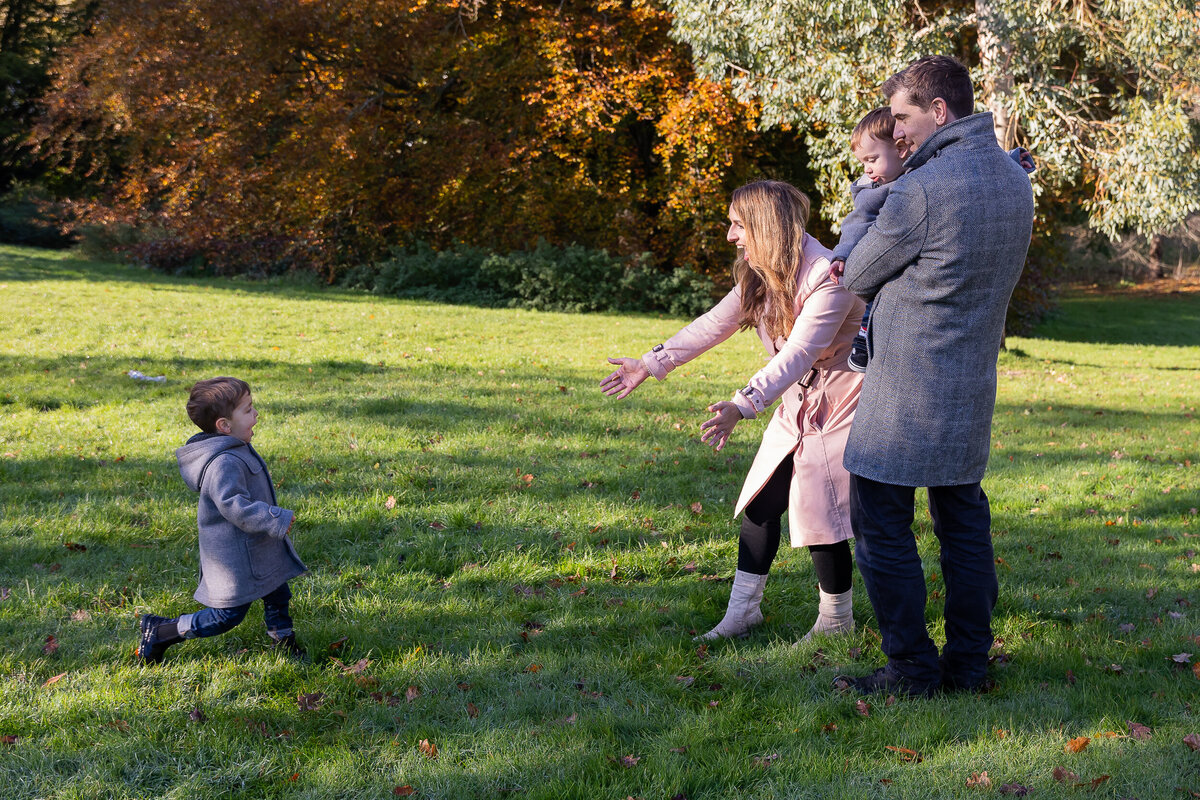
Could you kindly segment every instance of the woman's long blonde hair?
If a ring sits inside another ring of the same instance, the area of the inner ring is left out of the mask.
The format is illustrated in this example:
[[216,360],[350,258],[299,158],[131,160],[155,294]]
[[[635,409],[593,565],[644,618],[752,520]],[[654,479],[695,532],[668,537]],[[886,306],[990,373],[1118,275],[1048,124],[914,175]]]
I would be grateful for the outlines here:
[[731,206],[734,213],[742,221],[754,260],[752,264],[745,251],[733,266],[733,278],[742,287],[740,326],[742,330],[764,324],[771,338],[788,337],[793,326],[797,278],[803,260],[802,245],[811,206],[807,196],[790,184],[779,181],[763,180],[744,185],[733,192]]

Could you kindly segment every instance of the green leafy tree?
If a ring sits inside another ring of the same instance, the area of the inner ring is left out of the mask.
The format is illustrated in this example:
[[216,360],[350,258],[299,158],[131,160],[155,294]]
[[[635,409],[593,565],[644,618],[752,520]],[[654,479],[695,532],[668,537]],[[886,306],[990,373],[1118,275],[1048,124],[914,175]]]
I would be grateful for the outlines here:
[[850,209],[845,182],[857,173],[848,151],[848,131],[861,115],[883,101],[877,87],[892,73],[923,54],[940,53],[956,56],[969,65],[980,88],[978,105],[995,113],[998,140],[1006,147],[1022,145],[1033,151],[1041,167],[1035,177],[1045,234],[1066,222],[1083,219],[1094,229],[1114,239],[1130,232],[1151,236],[1178,228],[1200,208],[1200,16],[1196,3],[1173,0],[990,0],[937,2],[862,0],[829,3],[819,0],[670,0],[675,36],[691,45],[699,74],[731,81],[739,97],[761,103],[763,124],[791,124],[804,132],[817,174],[825,218],[836,220]]

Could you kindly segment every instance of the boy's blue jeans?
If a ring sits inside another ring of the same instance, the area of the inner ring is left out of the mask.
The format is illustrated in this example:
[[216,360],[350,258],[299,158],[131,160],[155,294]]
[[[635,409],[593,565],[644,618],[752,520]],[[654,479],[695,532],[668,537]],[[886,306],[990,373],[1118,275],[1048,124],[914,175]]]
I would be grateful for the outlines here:
[[[187,639],[209,637],[218,635],[232,629],[241,623],[253,602],[229,608],[205,608],[193,613],[180,616],[178,622],[178,630],[180,635]],[[292,595],[287,582],[261,598],[264,606],[264,621],[271,639],[279,640],[293,633],[293,622],[289,612],[289,602]]]

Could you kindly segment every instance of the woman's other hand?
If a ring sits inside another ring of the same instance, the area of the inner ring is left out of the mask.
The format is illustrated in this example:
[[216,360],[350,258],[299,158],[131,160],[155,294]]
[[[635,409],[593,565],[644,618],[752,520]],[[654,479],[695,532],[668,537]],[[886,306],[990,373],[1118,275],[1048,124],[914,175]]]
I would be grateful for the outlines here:
[[743,419],[742,413],[735,403],[727,401],[720,401],[709,406],[708,410],[716,415],[702,423],[701,441],[708,445],[713,446],[716,451],[721,451],[727,442],[736,424]]
[[621,358],[607,358],[608,362],[618,366],[616,370],[605,377],[600,383],[601,390],[605,395],[614,396],[618,399],[623,399],[641,384],[650,374],[641,359],[623,357]]

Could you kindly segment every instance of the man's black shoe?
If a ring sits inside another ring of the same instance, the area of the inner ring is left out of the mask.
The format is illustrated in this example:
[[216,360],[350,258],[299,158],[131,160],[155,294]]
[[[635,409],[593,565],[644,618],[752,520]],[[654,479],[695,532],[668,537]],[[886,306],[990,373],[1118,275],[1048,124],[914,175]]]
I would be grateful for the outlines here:
[[862,373],[866,371],[868,364],[869,356],[866,339],[861,333],[854,338],[852,345],[852,350],[847,362],[851,370]]
[[[140,638],[136,651],[136,658],[144,663],[158,664],[162,662],[165,652],[169,647],[182,639],[177,632],[173,635],[169,632],[176,619],[164,617],[148,614],[142,616],[140,622]],[[165,625],[168,630],[161,630]]]
[[889,665],[878,669],[869,675],[861,677],[838,675],[832,683],[836,690],[844,692],[851,691],[860,694],[899,694],[915,697],[931,697],[939,690],[939,683],[918,684],[896,674]]
[[957,676],[947,670],[944,658],[939,658],[939,664],[942,690],[947,692],[984,694],[990,692],[995,686],[995,682],[986,676],[975,679],[968,679]]

